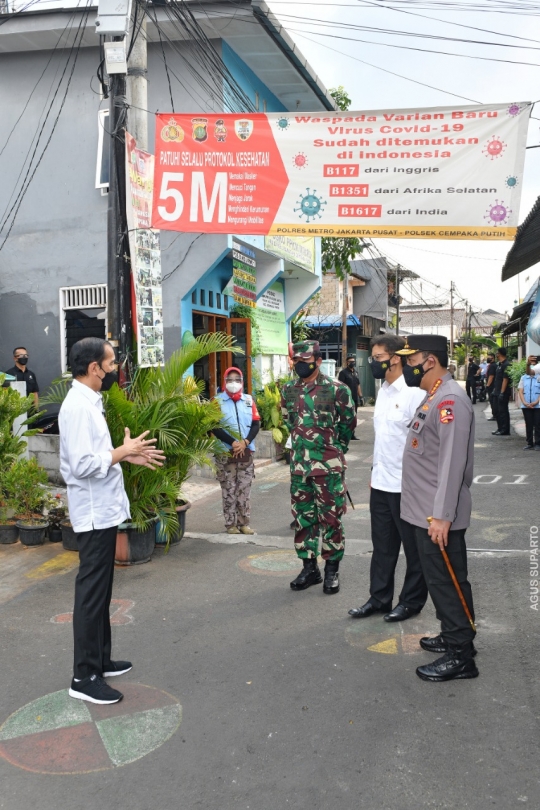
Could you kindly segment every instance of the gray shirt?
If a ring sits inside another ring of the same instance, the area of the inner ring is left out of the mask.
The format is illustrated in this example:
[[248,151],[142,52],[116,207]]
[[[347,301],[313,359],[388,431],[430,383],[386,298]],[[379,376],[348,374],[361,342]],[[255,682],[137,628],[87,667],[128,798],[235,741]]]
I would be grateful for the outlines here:
[[464,529],[470,525],[471,503],[470,487],[473,479],[474,444],[474,414],[471,402],[457,382],[447,373],[433,387],[417,410],[410,426],[404,452],[401,506],[401,518],[409,523],[428,529],[427,516],[451,522],[451,530]]

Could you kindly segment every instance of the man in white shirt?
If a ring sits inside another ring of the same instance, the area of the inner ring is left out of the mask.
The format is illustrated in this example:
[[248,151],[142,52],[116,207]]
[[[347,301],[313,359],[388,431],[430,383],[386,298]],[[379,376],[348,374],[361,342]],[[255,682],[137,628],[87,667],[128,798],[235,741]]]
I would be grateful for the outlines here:
[[105,419],[101,391],[110,388],[116,378],[114,350],[109,342],[89,336],[72,346],[69,359],[74,381],[59,413],[60,444],[60,469],[67,486],[70,521],[77,536],[80,564],[75,587],[75,604],[73,618],[74,642],[74,673],[69,694],[75,698],[99,704],[115,703],[122,699],[122,694],[108,685],[103,678],[124,674],[132,668],[130,661],[111,661],[111,637],[109,610],[112,592],[117,526],[130,517],[129,503],[124,487],[122,470],[119,463],[123,461],[150,467],[162,466],[163,453],[155,448],[155,439],[147,440],[148,431],[133,439],[126,428],[124,443],[114,450]]
[[[403,360],[395,354],[405,346],[405,339],[389,333],[372,339],[370,365],[374,378],[385,380],[378,394],[374,414],[375,440],[370,495],[370,506],[373,549],[370,572],[370,599],[363,605],[348,612],[354,618],[365,618],[376,613],[384,613],[384,620],[388,622],[402,621],[420,612],[425,604],[428,592],[422,571],[414,533],[400,515],[401,495],[402,461],[409,425],[425,396],[425,392],[407,386],[403,376]],[[402,543],[406,559],[406,572],[403,587],[396,607],[392,609],[394,590],[394,575]]]

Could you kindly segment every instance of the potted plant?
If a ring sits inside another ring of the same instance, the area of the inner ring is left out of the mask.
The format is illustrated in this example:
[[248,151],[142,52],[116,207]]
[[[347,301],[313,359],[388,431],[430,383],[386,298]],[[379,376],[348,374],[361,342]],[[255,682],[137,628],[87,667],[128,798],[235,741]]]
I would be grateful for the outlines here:
[[[289,431],[283,420],[281,410],[281,393],[278,385],[275,381],[264,386],[263,391],[258,394],[256,398],[257,407],[261,418],[261,432],[269,431],[275,448],[271,454],[271,458],[281,458],[284,453],[284,446],[289,435]],[[264,440],[263,436],[259,433],[260,438]]]
[[14,509],[10,507],[4,495],[2,483],[2,476],[0,473],[0,545],[17,543],[18,537],[18,531],[15,518],[13,517],[14,513]]
[[18,458],[3,475],[4,485],[8,500],[17,519],[16,525],[19,530],[19,536],[22,544],[26,546],[34,546],[43,544],[49,521],[43,516],[42,511],[46,498],[45,486],[48,480],[46,471],[38,465],[36,459]]
[[54,543],[58,542],[62,542],[62,521],[65,521],[67,516],[67,510],[60,494],[53,495],[49,495],[45,509],[46,515],[49,523],[48,532],[49,541]]

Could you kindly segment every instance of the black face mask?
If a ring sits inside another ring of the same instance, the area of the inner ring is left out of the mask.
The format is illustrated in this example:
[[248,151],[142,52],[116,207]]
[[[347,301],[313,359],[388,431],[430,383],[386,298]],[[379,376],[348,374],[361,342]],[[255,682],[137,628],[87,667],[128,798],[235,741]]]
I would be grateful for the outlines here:
[[107,391],[111,389],[114,384],[118,382],[118,374],[115,370],[114,372],[106,372],[104,377],[102,380],[101,391]]
[[390,369],[390,361],[379,361],[372,358],[369,364],[372,374],[375,379],[385,379],[386,371]]
[[403,369],[403,375],[407,386],[412,387],[419,387],[422,379],[425,373],[423,363],[415,366],[405,365]]
[[21,365],[26,365],[28,361],[28,356],[24,355],[26,356],[21,356],[16,359],[16,362]]
[[303,361],[298,361],[294,367],[296,372],[300,378],[306,378],[312,375],[317,367],[315,361],[310,363]]
[[355,365],[355,361],[349,361],[348,363],[348,367],[350,368],[354,368],[356,364]]

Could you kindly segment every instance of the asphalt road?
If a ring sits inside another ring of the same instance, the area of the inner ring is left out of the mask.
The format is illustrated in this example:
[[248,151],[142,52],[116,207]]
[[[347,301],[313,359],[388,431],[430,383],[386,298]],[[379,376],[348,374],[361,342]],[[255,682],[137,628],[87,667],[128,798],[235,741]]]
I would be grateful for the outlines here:
[[[252,526],[259,532],[253,544],[223,536],[220,498],[217,492],[197,502],[188,513],[189,537],[167,555],[158,550],[149,564],[117,570],[114,596],[119,624],[114,627],[115,654],[134,660],[134,670],[114,683],[126,689],[126,699],[97,724],[110,758],[103,757],[93,722],[74,717],[69,705],[51,713],[55,697],[34,704],[0,727],[0,809],[5,810],[128,810],[265,810],[342,808],[346,810],[396,810],[539,807],[539,779],[536,773],[540,709],[538,685],[538,613],[530,607],[529,544],[532,524],[538,523],[537,501],[540,453],[522,453],[522,438],[496,438],[479,410],[476,438],[474,520],[468,535],[468,547],[484,550],[470,554],[470,572],[478,619],[478,680],[428,684],[415,677],[415,667],[433,657],[418,648],[418,637],[439,627],[430,602],[418,618],[390,627],[379,617],[354,622],[346,613],[368,597],[369,543],[368,486],[372,438],[371,411],[366,408],[349,456],[348,483],[357,508],[345,517],[350,552],[342,565],[342,590],[336,597],[325,596],[320,587],[293,594],[288,583],[299,567],[289,549],[291,540],[287,468],[276,466],[261,469],[254,484]],[[51,618],[71,611],[74,573],[68,565],[64,573],[37,582],[0,606],[2,653],[1,723],[16,710],[70,685],[71,625]],[[177,703],[182,705],[182,721],[176,730]],[[400,557],[398,583],[404,572]]]

